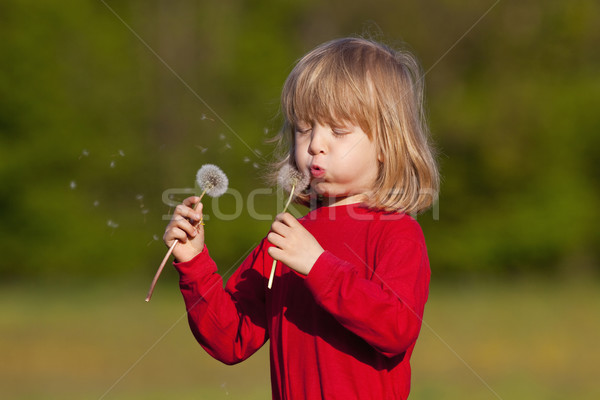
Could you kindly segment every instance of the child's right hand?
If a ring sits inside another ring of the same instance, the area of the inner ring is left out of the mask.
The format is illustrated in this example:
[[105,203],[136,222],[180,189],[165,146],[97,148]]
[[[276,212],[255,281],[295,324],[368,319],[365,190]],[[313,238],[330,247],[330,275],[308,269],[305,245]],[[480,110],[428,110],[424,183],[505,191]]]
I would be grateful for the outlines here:
[[170,248],[174,241],[178,239],[179,243],[174,247],[173,254],[177,262],[185,262],[190,260],[202,251],[204,247],[204,225],[197,223],[202,220],[202,210],[203,206],[200,202],[194,211],[194,206],[200,201],[200,197],[192,196],[184,200],[183,203],[177,206],[170,222],[167,226],[163,239],[166,245]]

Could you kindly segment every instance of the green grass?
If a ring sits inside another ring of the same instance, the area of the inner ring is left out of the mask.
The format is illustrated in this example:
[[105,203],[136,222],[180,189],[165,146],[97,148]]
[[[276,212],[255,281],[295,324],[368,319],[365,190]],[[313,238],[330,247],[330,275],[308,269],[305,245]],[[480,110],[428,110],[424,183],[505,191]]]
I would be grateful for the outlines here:
[[597,370],[600,365],[600,350],[596,344],[600,328],[600,293],[598,283],[568,283],[531,281],[514,284],[476,284],[448,286],[432,291],[426,313],[424,326],[413,357],[414,386],[411,399],[600,399],[600,389],[597,384]]
[[[160,283],[150,304],[144,302],[148,283],[91,286],[83,282],[76,285],[3,286],[0,291],[0,398],[13,399],[262,399],[270,398],[268,353],[266,348],[238,366],[225,366],[212,359],[197,345],[188,329],[183,304],[174,282],[166,280]],[[600,328],[600,292],[598,283],[494,283],[447,284],[432,288],[421,336],[413,356],[413,386],[411,399],[600,399],[600,389],[596,383],[597,369],[600,365],[600,351],[596,343]]]

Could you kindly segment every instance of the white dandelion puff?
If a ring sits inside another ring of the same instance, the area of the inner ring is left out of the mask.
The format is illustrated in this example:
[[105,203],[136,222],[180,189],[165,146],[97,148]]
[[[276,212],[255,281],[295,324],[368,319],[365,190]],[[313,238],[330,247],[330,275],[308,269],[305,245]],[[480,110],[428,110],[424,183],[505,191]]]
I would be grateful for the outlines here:
[[71,187],[69,188],[73,190],[77,187],[77,183],[75,181],[71,181],[69,185]]
[[310,182],[310,177],[307,175],[302,173],[295,168],[289,164],[286,164],[281,167],[277,177],[277,181],[278,185],[282,187],[285,191],[296,197],[309,186]]
[[196,182],[203,191],[205,193],[212,197],[219,197],[227,191],[228,185],[228,179],[224,172],[218,167],[212,164],[205,164],[197,171]]

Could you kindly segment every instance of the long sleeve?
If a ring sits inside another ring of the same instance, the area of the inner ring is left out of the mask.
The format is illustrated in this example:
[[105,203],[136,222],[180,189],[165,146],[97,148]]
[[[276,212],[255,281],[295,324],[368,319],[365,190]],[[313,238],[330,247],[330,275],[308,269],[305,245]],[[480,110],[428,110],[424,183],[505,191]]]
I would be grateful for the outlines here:
[[[406,237],[405,231],[402,235],[384,234],[379,237],[380,242],[373,245],[374,255],[371,260],[362,259],[350,245],[346,244],[347,252],[354,255],[358,261],[351,263],[343,260],[326,250],[317,261],[306,279],[307,285],[313,294],[317,303],[334,316],[339,323],[360,337],[386,357],[397,356],[407,351],[415,342],[420,331],[424,307],[427,298],[430,273],[424,242],[418,234],[416,238]],[[355,265],[360,261],[364,265]]]
[[228,281],[224,289],[222,278],[217,272],[217,266],[211,258],[206,247],[200,254],[188,262],[174,264],[180,275],[180,287],[186,306],[190,327],[195,337],[202,347],[213,357],[227,364],[235,364],[248,358],[268,340],[267,324],[265,312],[264,279],[260,272],[264,263],[264,252],[260,249],[265,245],[263,241],[245,260]]

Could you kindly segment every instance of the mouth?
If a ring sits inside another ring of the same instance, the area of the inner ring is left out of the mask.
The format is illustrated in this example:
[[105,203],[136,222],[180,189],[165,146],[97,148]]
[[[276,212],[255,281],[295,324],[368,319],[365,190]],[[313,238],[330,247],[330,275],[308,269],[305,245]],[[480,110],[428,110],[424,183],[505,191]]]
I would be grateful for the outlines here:
[[310,168],[310,173],[313,178],[320,178],[324,176],[325,174],[325,170],[322,168],[316,165],[312,165]]

